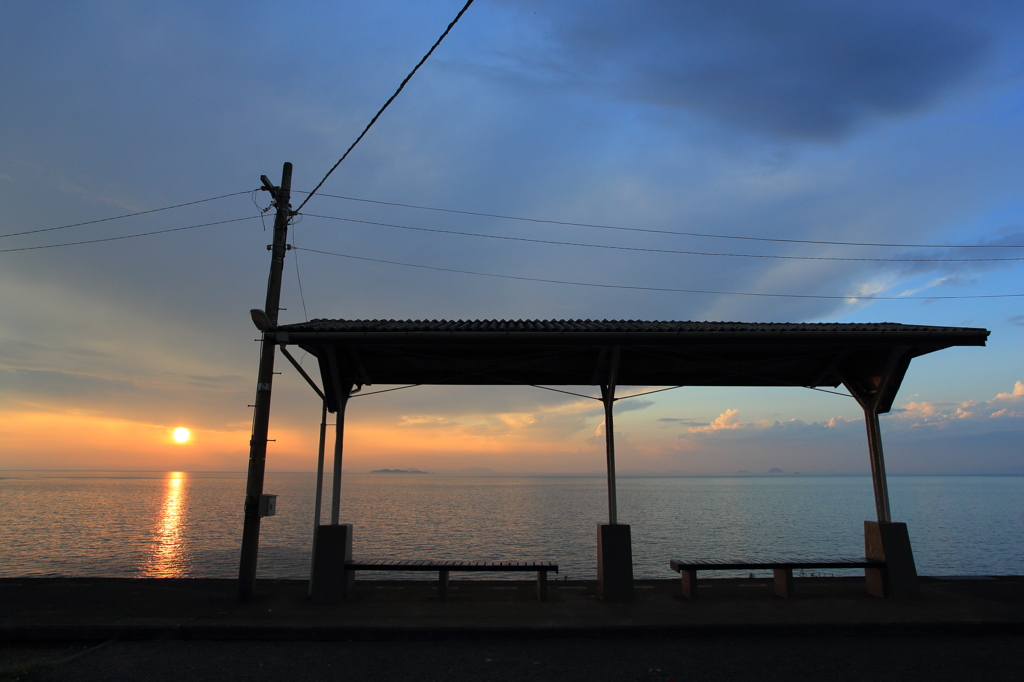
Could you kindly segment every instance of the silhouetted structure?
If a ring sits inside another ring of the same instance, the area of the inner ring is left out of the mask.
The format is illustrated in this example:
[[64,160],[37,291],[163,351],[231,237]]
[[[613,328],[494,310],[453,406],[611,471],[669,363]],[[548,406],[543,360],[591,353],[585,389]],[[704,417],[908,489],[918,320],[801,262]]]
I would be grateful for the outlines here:
[[[610,602],[632,598],[632,560],[629,526],[617,523],[614,448],[613,404],[618,386],[775,386],[796,387],[845,386],[864,409],[878,521],[865,523],[866,554],[869,559],[885,562],[885,568],[868,568],[869,591],[880,596],[912,596],[916,591],[916,572],[905,524],[891,522],[878,415],[889,411],[912,358],[953,346],[984,346],[989,332],[984,329],[882,324],[790,324],[652,321],[431,321],[315,320],[265,329],[265,342],[283,348],[295,344],[318,359],[323,390],[284,352],[323,399],[325,409],[337,414],[330,526],[322,526],[314,542],[315,563],[311,594],[337,592],[330,585],[347,579],[343,564],[350,560],[351,534],[338,520],[345,407],[351,394],[368,385],[495,385],[600,386],[606,417],[609,523],[598,525],[598,570],[600,595]],[[318,512],[323,465],[322,437],[318,484]]]

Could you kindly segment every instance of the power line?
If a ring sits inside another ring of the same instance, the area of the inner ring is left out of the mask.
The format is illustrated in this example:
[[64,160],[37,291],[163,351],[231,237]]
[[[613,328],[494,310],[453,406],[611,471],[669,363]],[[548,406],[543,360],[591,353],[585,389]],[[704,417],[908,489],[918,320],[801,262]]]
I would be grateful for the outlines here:
[[446,268],[378,259],[305,248],[298,250],[362,261],[462,274],[504,279],[597,288],[662,292],[778,298],[845,300],[896,300],[900,301],[913,300],[947,300],[1007,298],[1024,297],[1024,293],[1016,294],[967,295],[961,296],[890,296],[832,295],[790,294],[684,289],[603,284],[508,275]]
[[121,240],[188,230],[204,227],[257,219],[261,216],[251,216],[246,217],[188,226],[120,236],[74,242],[6,249],[0,250],[0,253],[4,253],[55,248]]
[[386,223],[305,213],[304,216],[324,219],[416,231],[531,243],[651,253],[743,258],[796,260],[914,263],[949,262],[987,262],[1024,261],[1024,257],[1002,258],[887,258],[807,256],[785,255],[751,254],[646,248],[559,241],[499,235],[492,235],[470,232],[408,226]]
[[188,202],[171,206],[106,218],[66,225],[57,227],[45,228],[20,232],[0,235],[1,238],[39,233],[66,229],[74,227],[89,225],[159,212],[198,204],[217,200],[251,192],[251,190],[247,190],[223,195],[206,199]]
[[[298,287],[304,315],[304,318],[308,323],[309,319],[304,297],[304,295],[299,264],[298,254],[296,253],[293,258],[297,277]],[[292,244],[294,249],[297,245],[296,242],[297,232],[296,225],[293,221],[292,228]]]
[[1024,244],[1002,245],[980,244],[951,245],[947,244],[914,244],[828,241],[759,237],[638,228],[521,217],[505,215],[416,205],[327,194],[320,194],[320,196],[351,201],[431,211],[536,223],[578,227],[682,236],[781,243],[869,247],[908,248],[932,248],[941,249],[964,248],[1024,248]]
[[304,206],[320,188],[337,167],[342,163],[349,154],[403,89],[412,77],[431,55],[470,6],[474,0],[468,0],[463,7],[428,51],[401,83],[397,89],[374,116],[356,139],[344,153],[341,157],[307,196],[305,200],[301,203],[296,212],[300,211]]

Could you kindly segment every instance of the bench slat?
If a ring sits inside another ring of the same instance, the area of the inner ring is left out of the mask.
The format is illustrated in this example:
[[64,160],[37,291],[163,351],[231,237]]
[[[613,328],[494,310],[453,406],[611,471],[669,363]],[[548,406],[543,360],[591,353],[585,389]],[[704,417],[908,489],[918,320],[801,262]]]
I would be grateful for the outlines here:
[[441,561],[419,560],[406,561],[390,560],[360,560],[349,562],[346,566],[346,570],[379,570],[383,571],[394,570],[430,571],[439,570],[474,571],[553,571],[558,572],[558,564],[550,562],[470,562],[453,560]]
[[742,561],[718,560],[685,560],[673,559],[670,563],[671,568],[678,572],[684,570],[731,570],[787,568],[791,569],[810,568],[875,568],[884,566],[884,562],[862,558],[840,558],[836,559],[797,559]]

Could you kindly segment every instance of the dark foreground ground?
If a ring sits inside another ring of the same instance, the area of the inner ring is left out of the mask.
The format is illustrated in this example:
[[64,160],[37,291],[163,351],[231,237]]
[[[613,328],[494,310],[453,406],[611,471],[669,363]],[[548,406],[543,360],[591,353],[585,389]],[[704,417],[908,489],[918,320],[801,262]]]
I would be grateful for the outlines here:
[[335,605],[309,604],[302,581],[261,581],[254,602],[238,603],[233,580],[0,579],[0,680],[215,680],[588,680],[1024,680],[1024,577],[991,579],[922,579],[923,597],[910,603],[881,600],[865,595],[863,579],[809,578],[798,580],[796,599],[776,599],[766,579],[710,580],[695,603],[681,598],[677,581],[640,581],[632,604],[608,604],[597,599],[593,582],[561,582],[552,586],[548,603],[534,601],[529,582],[453,581],[450,601],[438,603],[434,585],[425,581],[359,581],[353,601]]
[[478,680],[482,681],[561,680],[568,682],[698,680],[704,681],[817,680],[840,682],[881,681],[1021,681],[1024,677],[1024,637],[1017,635],[956,636],[905,636],[836,635],[832,636],[782,636],[648,637],[633,639],[562,638],[555,640],[451,640],[436,642],[318,642],[178,641],[110,642],[64,663],[46,664],[84,651],[80,643],[9,645],[0,652],[1,679],[69,681],[146,680],[161,682],[204,680],[287,682],[295,680],[384,680],[405,681]]

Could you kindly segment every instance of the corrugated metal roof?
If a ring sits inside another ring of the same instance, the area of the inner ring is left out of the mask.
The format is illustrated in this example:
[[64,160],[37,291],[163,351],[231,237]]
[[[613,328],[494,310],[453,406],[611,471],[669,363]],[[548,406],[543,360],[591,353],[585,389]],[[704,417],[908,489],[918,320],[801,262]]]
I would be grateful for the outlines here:
[[635,386],[835,386],[852,377],[866,386],[883,372],[894,372],[894,379],[887,387],[883,410],[887,409],[912,358],[953,346],[983,346],[989,331],[981,329],[877,323],[769,323],[615,320],[316,320],[277,328],[276,343],[297,345],[318,358],[325,389],[331,399],[334,371],[342,381],[365,384],[468,385],[598,385],[610,371],[614,357],[616,384]]
[[297,333],[308,332],[394,332],[399,333],[422,332],[613,332],[621,333],[642,332],[785,332],[897,332],[926,333],[985,332],[985,329],[878,323],[765,323],[686,321],[600,320],[371,320],[315,319],[307,322],[279,326],[279,330]]

